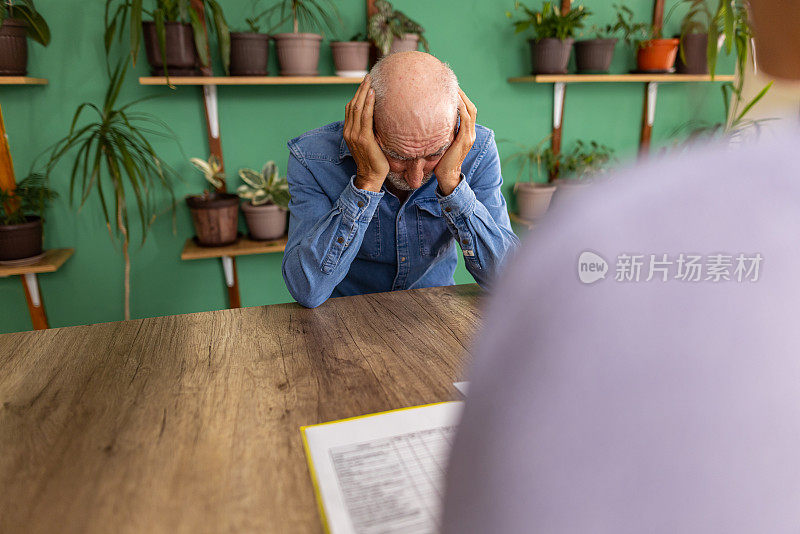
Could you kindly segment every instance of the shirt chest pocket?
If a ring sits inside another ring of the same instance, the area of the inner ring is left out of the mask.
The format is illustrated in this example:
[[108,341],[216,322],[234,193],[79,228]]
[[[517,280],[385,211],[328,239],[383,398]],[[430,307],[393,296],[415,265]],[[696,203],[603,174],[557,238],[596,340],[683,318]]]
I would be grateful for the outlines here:
[[380,223],[379,210],[376,211],[366,231],[360,248],[357,257],[363,259],[377,259],[381,254],[381,246]]
[[421,256],[438,256],[449,247],[453,239],[443,215],[441,207],[437,199],[420,199],[416,204],[417,225],[418,229],[420,249]]

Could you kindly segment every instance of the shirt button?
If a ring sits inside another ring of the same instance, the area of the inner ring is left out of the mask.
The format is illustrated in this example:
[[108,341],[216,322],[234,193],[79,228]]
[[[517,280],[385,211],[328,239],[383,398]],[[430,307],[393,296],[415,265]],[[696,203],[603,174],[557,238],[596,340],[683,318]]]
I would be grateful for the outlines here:
[[363,201],[359,201],[357,204],[359,208],[363,208],[364,207],[364,203]]
[[344,238],[343,237],[339,237],[337,240],[338,244],[339,242],[340,244],[344,242]]
[[462,239],[462,244],[467,245],[469,244],[469,240],[467,239]]
[[453,210],[449,207],[446,207],[445,210],[445,212],[449,212],[448,213],[452,211]]
[[405,262],[406,261],[406,257],[401,257],[401,262]]

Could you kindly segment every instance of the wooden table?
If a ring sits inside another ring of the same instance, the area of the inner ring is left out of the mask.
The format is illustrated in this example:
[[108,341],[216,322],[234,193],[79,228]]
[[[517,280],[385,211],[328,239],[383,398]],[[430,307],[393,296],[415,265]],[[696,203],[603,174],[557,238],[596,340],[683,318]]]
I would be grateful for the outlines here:
[[460,380],[470,341],[479,323],[477,285],[405,291],[334,299],[313,310],[290,304],[248,308],[2,335],[0,340],[0,532],[281,532],[322,532],[301,442],[300,426],[391,409],[460,398],[451,383]]

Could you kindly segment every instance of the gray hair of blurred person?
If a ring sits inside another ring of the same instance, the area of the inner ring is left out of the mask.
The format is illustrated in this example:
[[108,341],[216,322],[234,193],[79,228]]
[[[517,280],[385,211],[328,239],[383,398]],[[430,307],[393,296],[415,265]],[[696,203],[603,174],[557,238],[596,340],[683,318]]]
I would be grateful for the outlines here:
[[[370,71],[371,85],[375,92],[375,109],[378,110],[382,107],[388,92],[388,88],[389,82],[386,70],[386,62],[393,56],[390,54],[377,61]],[[438,77],[439,86],[443,88],[453,106],[453,124],[457,120],[458,114],[459,90],[459,83],[456,75],[448,63],[439,60],[441,67],[440,71],[436,73]]]

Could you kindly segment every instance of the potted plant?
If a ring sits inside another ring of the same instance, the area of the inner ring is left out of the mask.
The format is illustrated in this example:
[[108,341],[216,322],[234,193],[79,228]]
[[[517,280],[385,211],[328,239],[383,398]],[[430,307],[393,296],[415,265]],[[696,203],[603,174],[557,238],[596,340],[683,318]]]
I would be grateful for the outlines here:
[[[532,28],[537,38],[529,40],[534,74],[562,74],[566,73],[576,31],[583,27],[583,19],[592,14],[582,6],[572,7],[567,13],[563,13],[556,3],[549,1],[545,1],[540,12],[534,11],[525,6],[518,0],[515,4],[516,9],[522,9],[525,13],[525,18],[514,22],[516,34]],[[512,18],[512,13],[506,12],[507,17]]]
[[[556,186],[546,182],[534,182],[534,167],[541,176],[543,164],[549,172],[559,163],[551,148],[543,148],[544,144],[551,136],[548,136],[535,146],[529,147],[516,143],[520,150],[510,155],[503,161],[504,165],[512,161],[518,160],[520,164],[516,182],[513,189],[516,197],[517,209],[517,215],[525,221],[534,222],[542,217],[547,212],[553,195],[556,190]],[[527,182],[520,180],[527,167]]]
[[679,52],[676,63],[676,72],[684,74],[708,74],[707,52],[708,44],[708,33],[713,17],[710,8],[706,5],[707,0],[683,0],[682,2],[676,3],[667,15],[667,19],[677,7],[683,4],[688,4],[688,10],[681,23],[679,38],[680,39]]
[[0,76],[25,76],[27,72],[28,55],[27,40],[29,38],[47,47],[51,39],[49,27],[44,19],[35,8],[33,0],[0,0]]
[[[173,209],[175,203],[171,184],[176,177],[174,172],[154,150],[152,136],[174,138],[171,132],[161,120],[135,110],[136,101],[120,107],[116,104],[130,60],[123,65],[118,65],[111,74],[110,82],[103,102],[99,105],[89,102],[79,105],[74,115],[68,135],[54,145],[47,166],[47,177],[68,154],[74,155],[70,179],[70,202],[74,198],[73,194],[77,189],[81,207],[95,191],[100,202],[104,219],[110,235],[121,239],[125,267],[124,284],[124,318],[130,319],[130,267],[129,246],[130,242],[129,199],[133,197],[134,211],[138,216],[143,245],[158,212],[155,195],[160,190],[169,194]],[[89,121],[82,120],[85,112],[96,112],[97,117]]]
[[335,66],[335,71],[337,76],[350,77],[362,77],[368,73],[369,64],[370,43],[366,41],[363,32],[352,36],[349,41],[335,41],[330,44]]
[[48,187],[45,177],[41,174],[31,174],[17,184],[13,191],[0,190],[0,263],[12,263],[16,265],[33,263],[42,257],[43,251],[43,212],[51,200],[58,195]]
[[239,212],[238,199],[236,195],[219,191],[223,188],[225,175],[222,171],[222,167],[218,159],[212,155],[207,162],[198,158],[191,158],[191,162],[204,176],[213,189],[204,191],[203,195],[188,195],[185,200],[190,210],[196,233],[196,240],[199,245],[212,247],[225,246],[234,243],[238,238],[238,216]]
[[617,21],[615,28],[623,32],[626,43],[636,49],[637,71],[645,73],[661,73],[672,72],[677,55],[680,40],[676,38],[670,39],[664,39],[661,35],[661,29],[646,23],[637,23],[633,21],[633,11],[626,6],[615,5],[617,12]]
[[[204,18],[215,32],[224,72],[229,73],[230,55],[230,32],[222,10],[217,0],[199,0],[205,11],[203,18],[195,11],[192,0],[152,0],[153,10],[145,10],[143,0],[106,0],[106,20],[105,43],[107,54],[118,30],[130,20],[130,53],[135,65],[137,61],[142,34],[144,38],[147,58],[154,76],[185,75],[198,75],[198,66],[210,69],[209,41]],[[145,14],[151,17],[151,21],[142,21]],[[137,30],[141,22],[143,34]]]
[[421,42],[426,52],[429,52],[429,45],[424,35],[424,28],[419,24],[408,17],[402,12],[395,9],[388,0],[375,0],[376,12],[368,19],[368,39],[374,43],[382,56],[400,52],[416,51]]
[[560,203],[591,184],[595,177],[606,172],[609,164],[613,159],[613,149],[592,140],[588,145],[579,139],[570,151],[559,155],[558,159],[558,166],[559,178],[554,182],[557,187],[554,202]]
[[290,20],[293,22],[293,32],[272,34],[275,43],[282,76],[317,76],[320,51],[320,46],[323,36],[315,33],[300,33],[300,27],[313,28],[321,31],[326,27],[335,33],[335,21],[340,20],[337,8],[333,0],[281,0],[266,12],[270,14],[280,11],[280,22],[273,30]]
[[615,26],[610,24],[602,27],[596,25],[591,28],[595,38],[576,41],[574,45],[576,64],[578,73],[607,73],[613,59],[615,49],[618,39],[613,36],[617,31]]
[[268,34],[262,33],[261,20],[268,13],[255,14],[255,7],[258,3],[254,3],[252,16],[245,18],[246,27],[243,31],[231,32],[231,52],[230,75],[235,76],[268,76],[269,49],[270,39]]
[[274,240],[283,236],[286,232],[288,206],[290,198],[287,178],[280,178],[277,166],[272,160],[265,164],[260,173],[251,169],[243,169],[239,171],[239,176],[245,183],[237,189],[238,196],[245,201],[241,206],[244,213],[250,237],[255,240]]

